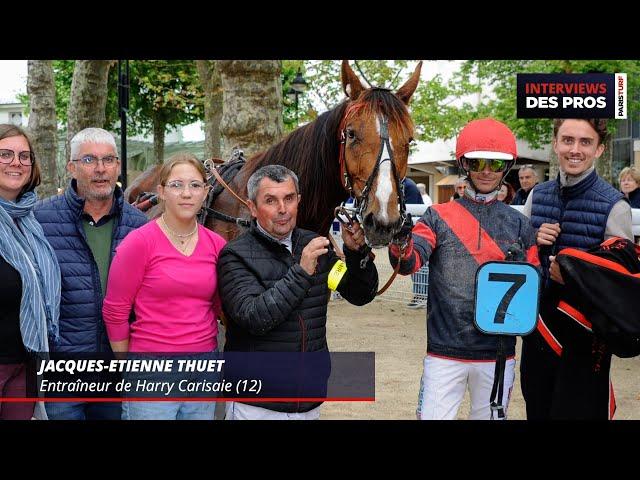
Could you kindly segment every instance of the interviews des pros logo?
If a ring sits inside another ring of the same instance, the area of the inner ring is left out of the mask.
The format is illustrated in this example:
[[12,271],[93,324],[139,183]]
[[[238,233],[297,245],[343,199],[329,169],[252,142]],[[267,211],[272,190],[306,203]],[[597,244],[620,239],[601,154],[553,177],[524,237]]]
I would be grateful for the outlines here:
[[626,73],[555,74],[517,74],[517,118],[594,118],[627,119],[627,77]]

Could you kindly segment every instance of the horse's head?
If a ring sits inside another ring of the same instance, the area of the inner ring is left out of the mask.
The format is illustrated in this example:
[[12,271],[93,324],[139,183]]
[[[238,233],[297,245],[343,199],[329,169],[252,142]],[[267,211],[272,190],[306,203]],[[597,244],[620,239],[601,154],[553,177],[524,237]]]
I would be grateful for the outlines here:
[[400,183],[406,174],[410,142],[413,136],[414,128],[407,106],[418,84],[422,62],[419,63],[411,77],[396,93],[380,88],[365,88],[347,62],[342,61],[342,87],[349,98],[340,130],[342,144],[340,156],[341,174],[346,187],[355,195],[358,220],[362,223],[368,243],[372,246],[388,245],[404,220],[404,204]]

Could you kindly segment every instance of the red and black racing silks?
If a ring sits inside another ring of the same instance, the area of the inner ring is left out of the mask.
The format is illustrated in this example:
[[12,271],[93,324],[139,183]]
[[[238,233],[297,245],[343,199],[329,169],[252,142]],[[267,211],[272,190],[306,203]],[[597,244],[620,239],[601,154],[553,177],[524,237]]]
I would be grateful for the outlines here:
[[621,357],[632,357],[640,354],[640,247],[623,238],[613,237],[587,252],[570,248],[560,251],[557,257],[565,284],[563,291],[562,306],[565,311],[573,312],[570,317],[582,321],[583,326],[590,324],[594,335],[602,341],[614,355]]

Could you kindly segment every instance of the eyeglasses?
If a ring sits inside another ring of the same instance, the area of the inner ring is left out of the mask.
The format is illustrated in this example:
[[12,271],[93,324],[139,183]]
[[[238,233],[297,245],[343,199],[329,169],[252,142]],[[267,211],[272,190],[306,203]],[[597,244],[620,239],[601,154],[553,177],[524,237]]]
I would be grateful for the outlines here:
[[100,160],[105,167],[110,167],[116,164],[119,159],[119,157],[112,155],[108,155],[101,158],[97,157],[93,155],[86,155],[80,158],[71,160],[74,162],[80,162],[81,165],[88,166],[96,166]]
[[166,186],[170,192],[177,195],[184,191],[188,187],[190,191],[196,194],[200,194],[204,192],[206,185],[205,183],[198,181],[192,181],[187,183],[177,180],[167,182]]
[[17,152],[19,161],[22,165],[29,166],[33,165],[35,162],[35,154],[30,151],[15,152],[11,150],[5,149],[0,149],[0,163],[7,164],[11,164],[15,158]]
[[464,157],[467,163],[468,169],[473,172],[483,172],[488,165],[491,172],[501,172],[505,170],[507,166],[507,161],[498,159],[487,159],[483,158],[475,159],[471,159]]

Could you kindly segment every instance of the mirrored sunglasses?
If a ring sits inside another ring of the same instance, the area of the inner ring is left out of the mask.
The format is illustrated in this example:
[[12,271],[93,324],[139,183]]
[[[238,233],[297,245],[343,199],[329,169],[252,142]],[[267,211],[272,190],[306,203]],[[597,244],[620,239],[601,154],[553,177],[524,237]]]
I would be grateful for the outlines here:
[[469,159],[465,157],[469,171],[476,172],[480,172],[484,171],[487,166],[491,172],[501,172],[505,170],[508,164],[507,160],[479,158],[480,159]]

